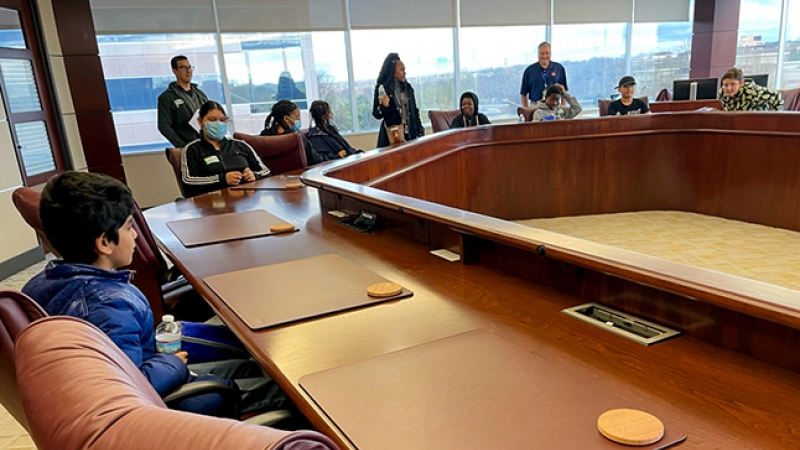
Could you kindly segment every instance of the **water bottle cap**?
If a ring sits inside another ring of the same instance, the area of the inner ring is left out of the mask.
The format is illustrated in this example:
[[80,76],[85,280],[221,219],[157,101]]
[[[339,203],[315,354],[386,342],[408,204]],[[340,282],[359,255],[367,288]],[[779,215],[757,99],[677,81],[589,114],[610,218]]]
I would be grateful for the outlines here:
[[165,322],[170,323],[175,321],[174,316],[169,314],[162,316],[162,321]]

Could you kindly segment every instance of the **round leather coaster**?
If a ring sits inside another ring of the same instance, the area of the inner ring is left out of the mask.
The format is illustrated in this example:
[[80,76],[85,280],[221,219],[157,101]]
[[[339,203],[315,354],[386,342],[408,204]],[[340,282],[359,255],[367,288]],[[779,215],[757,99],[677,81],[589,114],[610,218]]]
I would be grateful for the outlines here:
[[597,424],[598,431],[605,437],[615,442],[626,445],[639,446],[649,445],[659,441],[664,436],[664,425],[659,419],[652,415],[643,411],[628,409],[613,409],[605,412],[598,417]]
[[285,185],[286,188],[291,189],[298,189],[303,187],[303,183],[302,183],[298,181],[290,181],[292,182],[287,182]]
[[294,225],[287,223],[279,223],[270,226],[270,231],[275,233],[279,233],[291,231],[295,229]]
[[369,296],[374,297],[389,297],[400,294],[402,291],[402,286],[396,283],[390,282],[384,282],[371,285],[367,288],[367,292]]

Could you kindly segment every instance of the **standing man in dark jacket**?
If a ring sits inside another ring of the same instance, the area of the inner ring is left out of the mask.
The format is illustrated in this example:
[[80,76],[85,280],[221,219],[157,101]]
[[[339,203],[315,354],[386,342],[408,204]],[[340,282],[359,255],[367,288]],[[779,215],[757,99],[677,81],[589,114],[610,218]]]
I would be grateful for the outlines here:
[[158,128],[161,133],[174,147],[179,148],[185,147],[188,143],[198,139],[200,135],[189,123],[193,116],[208,99],[205,93],[197,87],[197,84],[191,83],[194,68],[189,62],[187,56],[179,55],[172,58],[171,63],[172,70],[176,78],[158,98]]
[[528,108],[529,104],[529,99],[534,108],[538,101],[544,99],[544,94],[549,87],[559,84],[563,86],[564,90],[568,90],[566,72],[563,66],[556,62],[551,61],[551,45],[547,42],[542,42],[538,48],[538,62],[527,67],[523,74],[520,92],[521,102],[522,107]]

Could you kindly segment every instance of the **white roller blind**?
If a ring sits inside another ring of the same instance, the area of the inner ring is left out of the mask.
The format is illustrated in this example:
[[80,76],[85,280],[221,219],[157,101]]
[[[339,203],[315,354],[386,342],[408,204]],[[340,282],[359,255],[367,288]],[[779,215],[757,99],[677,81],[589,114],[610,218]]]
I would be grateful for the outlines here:
[[391,0],[349,0],[352,29],[380,28],[455,27],[455,13],[454,0],[405,0],[401,1]]
[[94,23],[97,33],[103,34],[199,32],[214,32],[215,28],[211,0],[91,0],[91,5]]
[[512,0],[460,0],[461,26],[497,26],[520,25],[549,25],[551,12],[550,7],[550,0],[532,0],[528,1]]
[[343,0],[217,0],[217,4],[221,31],[228,32],[300,31],[325,30],[345,30],[345,25]]
[[[630,22],[632,13],[632,0],[554,0],[554,23],[561,24],[596,23]],[[667,2],[672,0],[661,0]]]
[[681,22],[688,21],[690,16],[690,0],[636,0],[634,8],[634,22]]

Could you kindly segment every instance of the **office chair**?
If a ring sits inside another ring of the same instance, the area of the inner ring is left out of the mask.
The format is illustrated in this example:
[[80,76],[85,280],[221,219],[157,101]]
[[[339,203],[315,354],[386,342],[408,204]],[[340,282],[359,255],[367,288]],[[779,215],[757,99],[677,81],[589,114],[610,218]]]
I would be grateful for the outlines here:
[[123,449],[130,450],[147,450],[164,447],[173,450],[235,449],[248,450],[329,450],[338,448],[329,438],[312,431],[290,432],[233,420],[210,417],[167,409],[166,405],[130,359],[101,331],[87,322],[72,317],[56,316],[39,320],[23,331],[17,338],[16,366],[20,395],[32,438],[39,450],[73,449],[88,450]]
[[0,294],[0,402],[6,409],[25,429],[29,431],[29,427],[24,414],[19,393],[15,369],[15,345],[18,336],[28,325],[34,321],[47,316],[46,312],[33,300],[24,294],[15,291],[3,290]]
[[462,112],[458,110],[429,110],[428,114],[433,132],[436,132],[450,129],[450,125],[453,119]]
[[301,135],[300,133],[295,133],[272,136],[255,136],[242,133],[234,133],[234,139],[242,140],[251,146],[259,156],[264,164],[270,169],[271,175],[276,175],[304,168],[308,165]]

